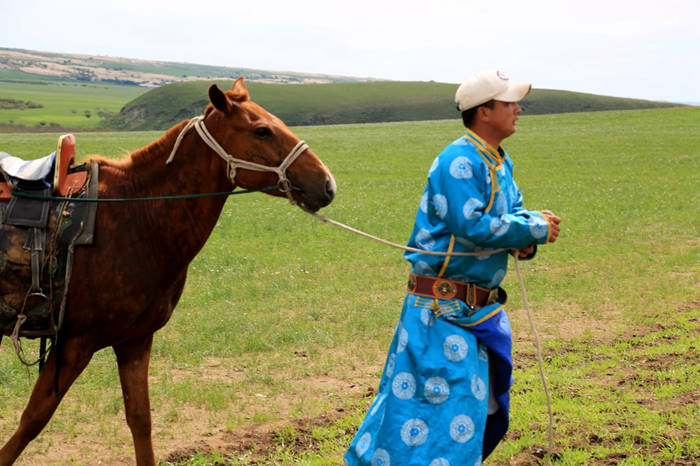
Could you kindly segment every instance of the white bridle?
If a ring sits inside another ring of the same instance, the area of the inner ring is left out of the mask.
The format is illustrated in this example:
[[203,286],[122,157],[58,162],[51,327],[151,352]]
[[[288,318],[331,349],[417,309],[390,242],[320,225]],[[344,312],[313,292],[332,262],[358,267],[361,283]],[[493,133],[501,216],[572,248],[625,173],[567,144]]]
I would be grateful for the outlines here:
[[238,159],[229,154],[213,137],[207,129],[204,123],[204,116],[192,117],[182,130],[176,140],[170,155],[165,164],[168,165],[172,162],[182,140],[189,130],[194,127],[199,135],[205,143],[219,155],[227,164],[228,170],[228,177],[232,184],[236,186],[235,178],[237,169],[241,168],[255,171],[266,172],[273,172],[277,174],[279,181],[279,190],[284,193],[292,204],[297,204],[291,195],[292,185],[287,177],[286,172],[287,168],[309,147],[304,141],[299,141],[283,160],[280,165],[276,167],[259,164],[244,160]]

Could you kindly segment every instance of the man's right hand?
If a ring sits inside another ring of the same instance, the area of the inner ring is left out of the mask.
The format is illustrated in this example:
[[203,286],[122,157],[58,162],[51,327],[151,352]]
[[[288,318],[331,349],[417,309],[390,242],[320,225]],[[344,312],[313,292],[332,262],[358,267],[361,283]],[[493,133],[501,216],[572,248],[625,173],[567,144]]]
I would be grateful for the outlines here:
[[547,242],[551,243],[555,242],[560,232],[560,227],[559,225],[561,221],[560,217],[559,217],[552,212],[548,210],[544,210],[540,212],[542,213],[549,224],[550,231],[548,237]]

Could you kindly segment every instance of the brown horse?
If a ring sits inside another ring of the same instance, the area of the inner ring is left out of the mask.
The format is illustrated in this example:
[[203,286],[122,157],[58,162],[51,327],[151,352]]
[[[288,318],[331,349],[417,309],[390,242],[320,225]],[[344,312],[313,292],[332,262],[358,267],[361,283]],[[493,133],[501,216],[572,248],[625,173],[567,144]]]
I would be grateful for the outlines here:
[[[52,348],[36,383],[17,430],[0,450],[0,465],[12,464],[30,441],[38,435],[50,419],[68,389],[88,364],[96,351],[111,346],[116,354],[127,419],[133,437],[137,464],[143,465],[155,464],[151,435],[151,420],[147,377],[153,334],[168,321],[183,291],[188,265],[205,244],[224,206],[225,197],[99,204],[94,245],[76,248],[65,316],[57,346]],[[209,89],[210,105],[206,108],[203,118],[182,122],[169,130],[158,140],[134,152],[124,161],[99,160],[99,198],[155,197],[177,194],[225,192],[236,186],[252,190],[281,185],[269,194],[287,197],[305,209],[315,211],[331,202],[335,194],[335,181],[327,168],[281,121],[250,100],[243,79],[239,78],[229,92],[223,92],[214,84]]]

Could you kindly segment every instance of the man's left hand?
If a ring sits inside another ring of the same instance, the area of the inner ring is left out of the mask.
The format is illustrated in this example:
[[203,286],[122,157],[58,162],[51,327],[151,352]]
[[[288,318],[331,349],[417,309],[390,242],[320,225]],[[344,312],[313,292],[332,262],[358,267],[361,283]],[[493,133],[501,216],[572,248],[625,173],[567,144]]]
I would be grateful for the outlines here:
[[518,259],[523,259],[527,258],[533,254],[535,250],[535,246],[534,245],[530,245],[516,251]]

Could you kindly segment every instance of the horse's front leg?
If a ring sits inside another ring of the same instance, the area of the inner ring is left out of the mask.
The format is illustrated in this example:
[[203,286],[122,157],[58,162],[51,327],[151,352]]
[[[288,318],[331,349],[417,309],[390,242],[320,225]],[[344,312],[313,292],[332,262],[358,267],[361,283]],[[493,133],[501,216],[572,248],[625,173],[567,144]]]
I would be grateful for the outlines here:
[[148,372],[153,336],[151,335],[141,340],[133,340],[113,347],[117,357],[117,359],[125,406],[126,418],[133,437],[137,463],[139,466],[156,464],[152,444],[150,406],[148,387]]
[[[40,373],[28,403],[21,417],[19,426],[15,433],[0,450],[0,466],[10,465],[15,461],[27,445],[31,441],[39,434],[48,422],[55,411],[64,395],[92,358],[93,352],[83,340],[71,339],[51,349],[47,359],[47,363]],[[58,353],[59,365],[58,396],[56,392],[55,378],[56,369],[56,353]]]

